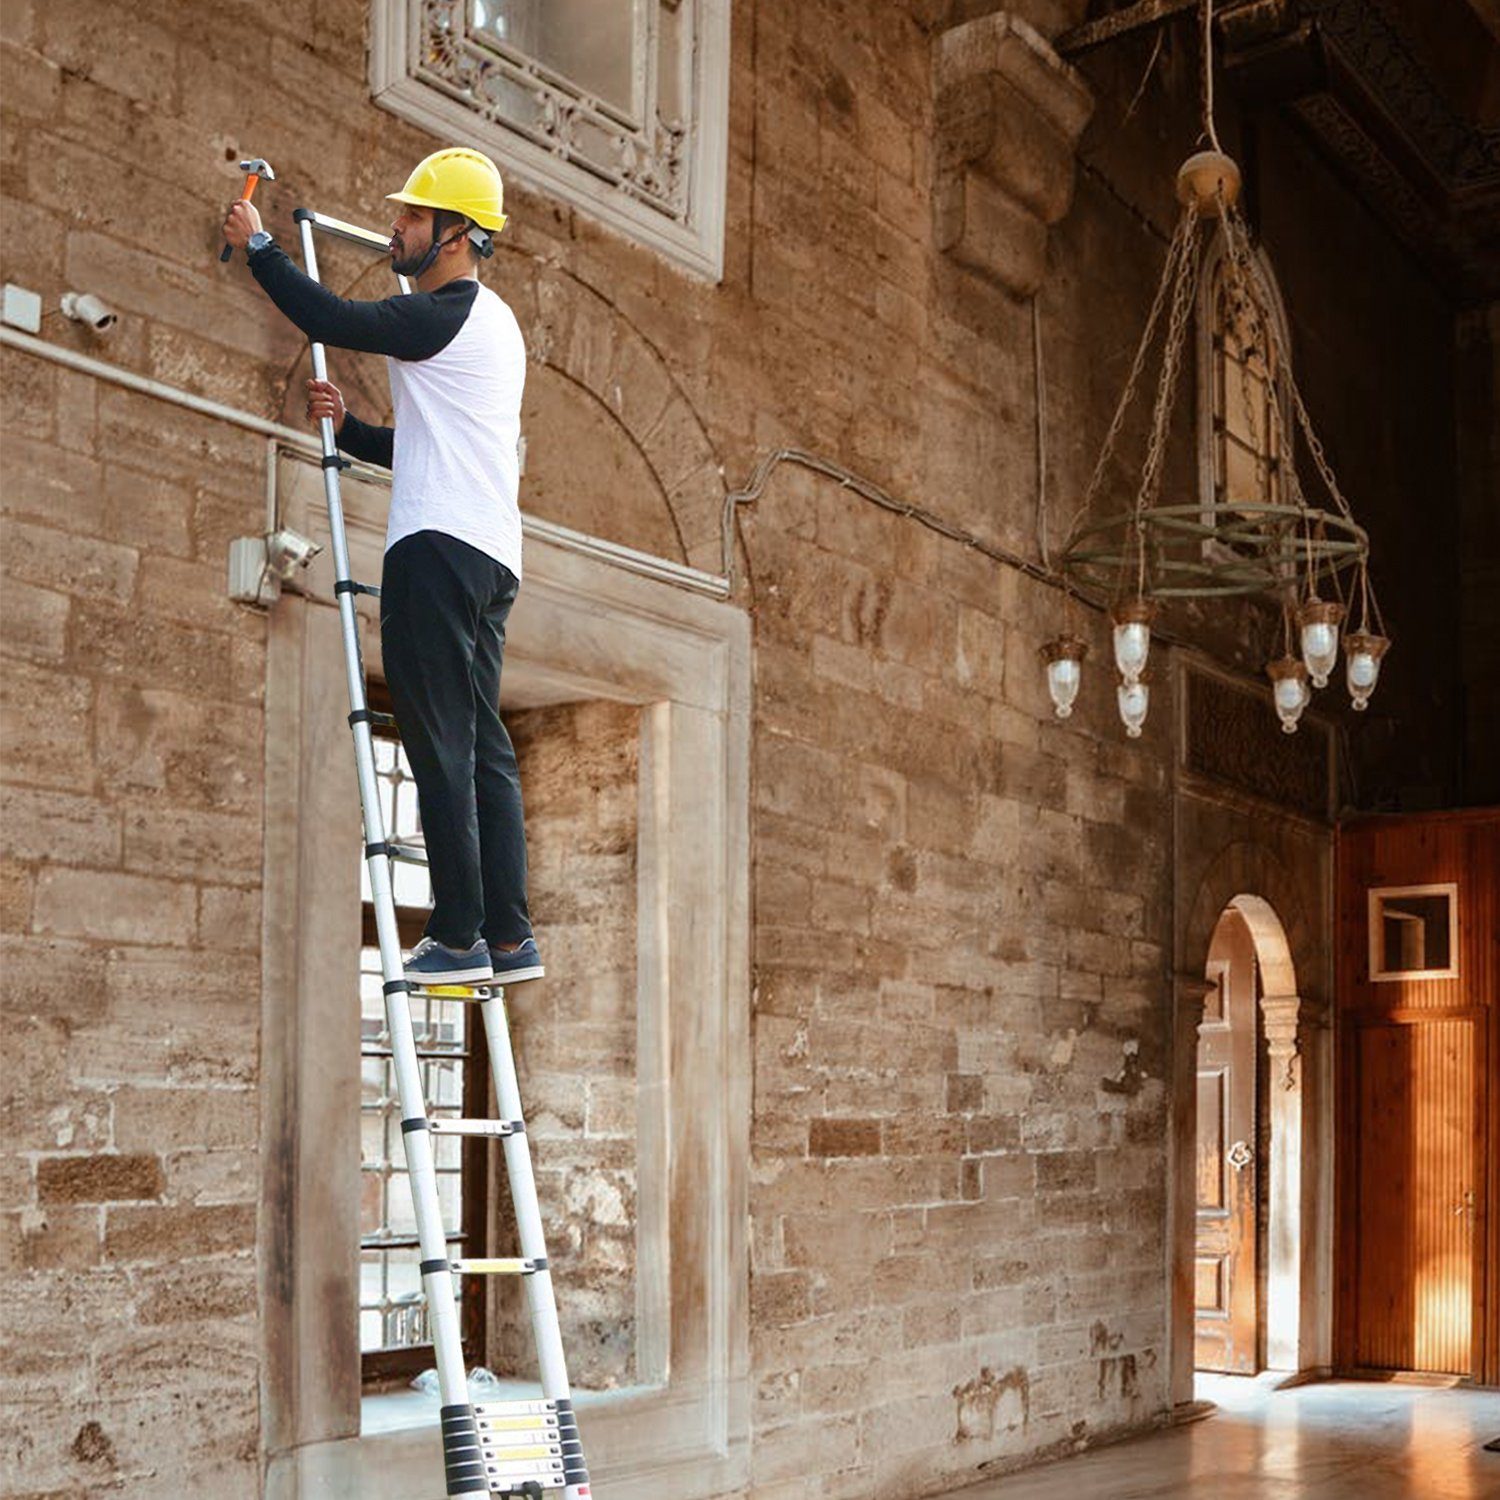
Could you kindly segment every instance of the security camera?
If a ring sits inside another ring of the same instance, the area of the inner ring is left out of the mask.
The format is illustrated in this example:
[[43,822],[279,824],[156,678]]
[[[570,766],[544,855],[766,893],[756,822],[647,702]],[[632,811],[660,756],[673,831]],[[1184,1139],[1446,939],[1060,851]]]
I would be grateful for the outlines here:
[[299,568],[307,568],[322,549],[320,545],[292,530],[284,528],[271,533],[266,539],[267,553],[267,567],[283,580],[290,580]]
[[117,314],[98,297],[90,293],[66,292],[60,298],[60,311],[70,320],[87,324],[97,335],[107,333],[117,321]]

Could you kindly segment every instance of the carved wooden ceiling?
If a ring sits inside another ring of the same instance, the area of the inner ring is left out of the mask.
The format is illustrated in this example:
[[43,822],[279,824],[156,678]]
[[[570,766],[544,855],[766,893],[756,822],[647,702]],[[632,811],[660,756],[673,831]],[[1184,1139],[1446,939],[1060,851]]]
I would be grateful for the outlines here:
[[[1415,253],[1456,301],[1467,303],[1500,298],[1500,0],[1216,0],[1225,73],[1246,103],[1285,110],[1369,205]],[[1182,17],[1199,0],[1092,0],[1083,23],[1057,37],[1057,51],[1068,58],[1138,29]]]
[[1500,16],[1491,0],[1235,0],[1222,11],[1226,74],[1246,101],[1280,106],[1290,113],[1372,207],[1426,264],[1458,301],[1469,302],[1500,297]]

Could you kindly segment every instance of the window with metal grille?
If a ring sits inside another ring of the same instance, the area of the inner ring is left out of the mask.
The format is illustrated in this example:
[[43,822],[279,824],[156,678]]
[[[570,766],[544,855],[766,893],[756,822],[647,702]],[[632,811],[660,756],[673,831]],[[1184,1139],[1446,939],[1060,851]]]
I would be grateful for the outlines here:
[[371,82],[376,102],[444,139],[471,141],[490,153],[505,173],[514,168],[532,184],[715,280],[721,274],[727,141],[729,0],[373,0]]
[[[431,1365],[431,1340],[418,1266],[420,1256],[400,1128],[402,1113],[392,1064],[374,912],[367,869],[361,866],[363,930],[360,967],[361,1055],[360,1343],[365,1384],[395,1384]],[[412,1021],[429,1116],[486,1116],[489,1112],[483,1026],[464,1002],[423,997],[412,1001]],[[481,1139],[432,1136],[440,1199],[451,1255],[482,1254],[487,1166]],[[412,845],[422,843],[415,784],[406,754],[390,730],[374,730],[375,764],[387,837]],[[425,867],[396,862],[392,875],[401,941],[407,949],[419,940],[433,902]],[[460,1305],[466,1360],[477,1364],[484,1337],[483,1281],[473,1277],[460,1288]],[[370,706],[383,713],[391,710],[382,683],[369,687]]]
[[1252,527],[1265,524],[1264,513],[1245,508],[1286,504],[1291,412],[1287,409],[1280,351],[1288,348],[1284,312],[1268,266],[1257,256],[1248,289],[1232,275],[1228,261],[1218,256],[1205,269],[1199,314],[1201,470],[1205,524],[1222,523],[1238,510]]

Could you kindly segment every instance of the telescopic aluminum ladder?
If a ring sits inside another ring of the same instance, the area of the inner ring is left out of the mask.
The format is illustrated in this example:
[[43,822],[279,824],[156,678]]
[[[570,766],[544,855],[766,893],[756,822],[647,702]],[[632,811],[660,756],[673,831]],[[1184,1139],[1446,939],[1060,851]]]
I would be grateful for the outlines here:
[[[379,595],[379,588],[351,579],[339,479],[348,462],[339,455],[332,420],[320,421],[323,476],[336,578],[335,593],[342,631],[367,862],[379,944],[386,1016],[402,1114],[402,1134],[420,1247],[420,1270],[433,1341],[439,1387],[447,1495],[452,1499],[490,1494],[540,1500],[547,1491],[562,1490],[563,1500],[587,1500],[591,1493],[573,1408],[508,1027],[503,990],[499,985],[424,989],[405,980],[390,866],[395,859],[426,864],[422,850],[386,839],[375,769],[371,726],[395,721],[368,708],[356,617],[356,595]],[[518,1275],[524,1283],[540,1367],[542,1399],[473,1404],[469,1396],[453,1275]],[[450,1260],[440,1205],[431,1136],[439,1133],[500,1139],[519,1233],[519,1258]],[[410,998],[426,996],[476,1002],[483,1018],[498,1106],[496,1119],[429,1118],[411,1021]],[[387,237],[304,209],[295,210],[306,273],[318,280],[314,231],[385,252]],[[327,380],[326,351],[317,341],[310,343],[314,375]],[[398,277],[402,292],[411,290],[406,277]]]

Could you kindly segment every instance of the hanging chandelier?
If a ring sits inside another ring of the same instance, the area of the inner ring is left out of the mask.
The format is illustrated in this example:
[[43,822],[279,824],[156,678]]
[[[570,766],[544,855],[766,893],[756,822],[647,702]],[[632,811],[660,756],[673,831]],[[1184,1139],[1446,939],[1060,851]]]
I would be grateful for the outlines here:
[[[1282,324],[1256,262],[1248,227],[1239,206],[1241,171],[1219,145],[1213,113],[1212,0],[1203,0],[1203,129],[1207,147],[1185,160],[1175,182],[1181,210],[1141,340],[1060,559],[1066,595],[1064,629],[1040,651],[1056,716],[1069,718],[1079,689],[1086,646],[1074,625],[1078,598],[1109,599],[1119,714],[1129,737],[1139,737],[1149,709],[1151,629],[1161,601],[1267,595],[1280,602],[1283,625],[1282,654],[1266,666],[1277,716],[1285,732],[1294,733],[1314,689],[1326,686],[1337,664],[1342,626],[1357,617],[1357,627],[1343,636],[1346,685],[1356,711],[1366,708],[1390,644],[1368,574],[1369,536],[1357,523],[1312,425],[1292,371]],[[1163,462],[1191,318],[1209,266],[1216,267],[1215,393],[1225,412],[1215,423],[1216,450],[1213,494],[1194,503],[1163,503]],[[1127,509],[1099,514],[1112,459],[1157,345],[1159,362],[1145,452],[1133,502]],[[1299,441],[1317,478],[1312,496],[1304,489],[1296,460]]]

